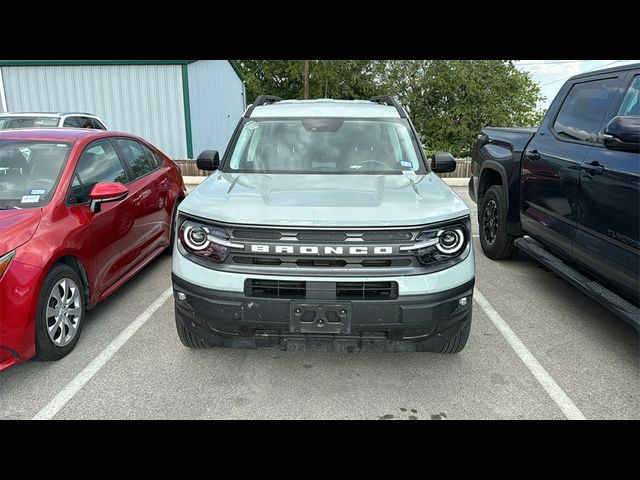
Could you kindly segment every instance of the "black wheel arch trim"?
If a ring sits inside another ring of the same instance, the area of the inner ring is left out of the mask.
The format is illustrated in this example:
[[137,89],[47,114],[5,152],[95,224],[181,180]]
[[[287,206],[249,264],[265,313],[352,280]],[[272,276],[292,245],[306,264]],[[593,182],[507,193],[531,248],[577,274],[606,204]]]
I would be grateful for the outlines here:
[[519,183],[512,186],[508,180],[508,176],[505,167],[495,160],[484,160],[478,176],[478,187],[475,193],[476,195],[478,207],[480,207],[482,199],[479,195],[482,182],[483,174],[490,170],[495,172],[500,175],[505,193],[504,198],[506,210],[506,223],[507,233],[514,235],[518,235],[523,234],[519,220],[515,221],[512,219],[519,219],[518,203],[519,187]]

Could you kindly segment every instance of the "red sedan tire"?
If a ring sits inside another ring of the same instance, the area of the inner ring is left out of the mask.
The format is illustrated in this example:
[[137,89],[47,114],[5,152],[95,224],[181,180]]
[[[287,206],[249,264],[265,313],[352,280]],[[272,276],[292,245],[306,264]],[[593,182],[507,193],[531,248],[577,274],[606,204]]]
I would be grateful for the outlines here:
[[48,361],[60,359],[72,351],[79,339],[86,315],[84,286],[78,273],[71,266],[64,264],[56,264],[48,273],[43,283],[38,300],[38,306],[36,318],[36,356],[41,360]]

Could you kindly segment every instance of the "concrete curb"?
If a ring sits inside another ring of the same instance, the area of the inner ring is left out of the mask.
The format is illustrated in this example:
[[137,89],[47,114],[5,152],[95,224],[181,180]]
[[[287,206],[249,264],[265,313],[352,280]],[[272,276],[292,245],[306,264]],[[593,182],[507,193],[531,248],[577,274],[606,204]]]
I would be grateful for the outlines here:
[[[469,182],[469,178],[443,178],[442,180],[449,185],[458,187],[463,186],[467,186]],[[208,177],[202,176],[183,176],[184,183],[187,185],[198,185],[204,181]]]

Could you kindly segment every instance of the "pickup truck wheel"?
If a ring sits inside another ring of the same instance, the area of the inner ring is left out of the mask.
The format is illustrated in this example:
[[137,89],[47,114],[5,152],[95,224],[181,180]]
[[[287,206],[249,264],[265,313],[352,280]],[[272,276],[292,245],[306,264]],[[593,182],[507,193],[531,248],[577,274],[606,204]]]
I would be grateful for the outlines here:
[[487,257],[496,260],[510,258],[516,253],[517,249],[513,243],[515,237],[506,233],[506,216],[507,210],[502,186],[494,185],[487,191],[482,200],[479,211],[479,235],[482,248]]

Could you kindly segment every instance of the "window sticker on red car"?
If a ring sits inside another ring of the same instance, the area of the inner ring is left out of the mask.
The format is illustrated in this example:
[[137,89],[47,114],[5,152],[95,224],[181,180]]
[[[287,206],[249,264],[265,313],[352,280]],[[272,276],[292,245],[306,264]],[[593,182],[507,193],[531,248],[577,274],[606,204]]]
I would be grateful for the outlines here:
[[31,191],[30,189],[29,195],[45,195],[46,191],[45,189],[32,189]]
[[40,195],[26,195],[22,197],[21,202],[22,203],[35,203],[39,202],[40,199]]

